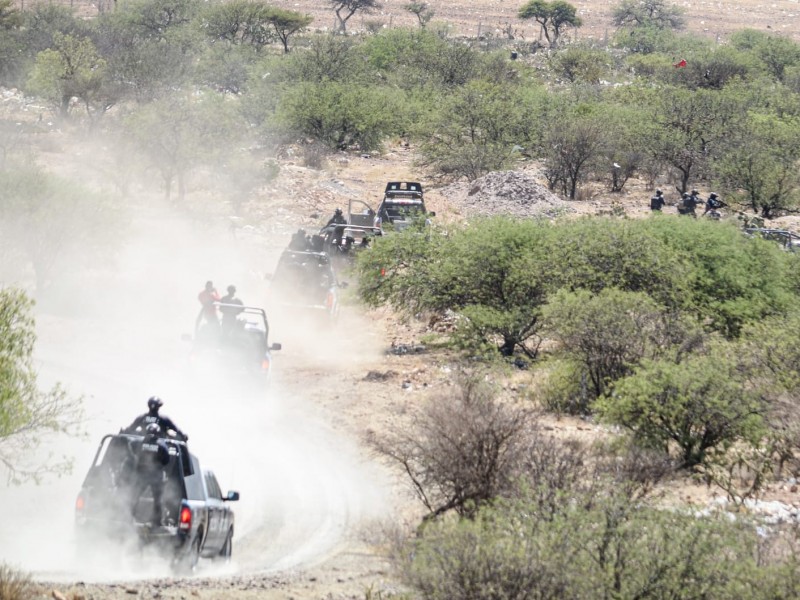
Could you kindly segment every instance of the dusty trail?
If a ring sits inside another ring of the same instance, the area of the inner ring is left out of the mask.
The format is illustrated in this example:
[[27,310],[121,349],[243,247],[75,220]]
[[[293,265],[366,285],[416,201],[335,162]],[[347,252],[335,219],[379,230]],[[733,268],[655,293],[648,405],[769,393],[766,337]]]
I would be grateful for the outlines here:
[[[72,532],[73,502],[101,435],[116,431],[146,409],[146,398],[156,393],[166,401],[162,410],[190,435],[190,447],[204,465],[214,469],[223,488],[239,490],[242,500],[237,504],[233,562],[225,567],[201,560],[198,577],[293,572],[314,566],[349,544],[361,525],[386,511],[388,486],[380,470],[367,460],[352,434],[331,426],[332,417],[316,400],[330,394],[347,394],[348,379],[380,360],[379,341],[368,325],[349,323],[347,308],[340,329],[324,333],[297,331],[292,318],[272,323],[271,341],[281,341],[285,348],[275,355],[273,379],[268,389],[224,375],[191,373],[185,360],[188,350],[179,335],[191,328],[195,312],[194,295],[208,275],[196,264],[187,269],[187,249],[173,250],[189,238],[176,240],[172,227],[160,252],[148,251],[145,257],[129,246],[126,259],[151,260],[154,253],[163,259],[148,270],[129,268],[110,287],[115,309],[74,316],[42,311],[37,316],[37,359],[43,386],[60,380],[69,389],[86,395],[87,439],[47,441],[42,451],[75,458],[75,473],[37,486],[0,487],[0,511],[4,516],[0,534],[0,560],[32,572],[37,579],[53,581],[130,581],[171,576],[162,564],[104,550],[90,560],[75,555]],[[205,266],[206,271],[221,272],[220,266],[236,264],[228,272],[246,300],[265,297],[262,285],[253,274],[272,261],[242,262],[241,249],[230,243]],[[166,287],[160,299],[145,295],[137,308],[131,290],[152,290],[160,284]],[[185,297],[187,301],[165,306],[163,298]]]

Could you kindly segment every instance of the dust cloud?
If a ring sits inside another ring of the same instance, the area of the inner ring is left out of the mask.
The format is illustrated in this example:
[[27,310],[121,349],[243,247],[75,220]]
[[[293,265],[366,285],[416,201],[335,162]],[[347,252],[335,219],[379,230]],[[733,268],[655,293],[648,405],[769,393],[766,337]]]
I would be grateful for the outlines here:
[[176,209],[131,210],[126,231],[112,260],[67,275],[75,282],[69,295],[38,297],[36,362],[42,389],[61,381],[71,393],[84,395],[86,437],[45,439],[36,458],[65,455],[74,459],[74,473],[35,484],[0,487],[0,561],[33,573],[38,580],[109,581],[170,576],[167,561],[109,542],[81,554],[76,547],[73,528],[75,499],[102,436],[116,432],[146,410],[146,398],[156,394],[164,400],[162,411],[190,436],[189,446],[204,467],[214,469],[223,491],[239,490],[242,501],[233,504],[236,520],[232,563],[223,566],[202,560],[198,574],[213,575],[244,571],[270,571],[298,567],[321,560],[365,519],[381,516],[385,503],[383,478],[345,433],[335,431],[314,400],[345,383],[338,373],[376,358],[379,344],[367,323],[347,306],[337,328],[321,328],[316,321],[285,313],[271,320],[270,343],[281,342],[284,349],[273,353],[273,372],[269,386],[234,373],[192,369],[188,360],[189,346],[180,335],[192,332],[199,305],[196,297],[206,280],[212,280],[220,292],[233,283],[246,305],[265,306],[269,284],[262,276],[273,269],[286,239],[238,239],[225,221],[189,222]]

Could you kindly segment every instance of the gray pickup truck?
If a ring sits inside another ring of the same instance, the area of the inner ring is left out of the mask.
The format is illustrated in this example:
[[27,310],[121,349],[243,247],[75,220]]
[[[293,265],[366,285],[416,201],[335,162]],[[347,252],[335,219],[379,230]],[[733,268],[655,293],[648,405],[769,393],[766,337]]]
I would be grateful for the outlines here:
[[200,557],[230,559],[234,530],[234,514],[228,503],[239,500],[239,493],[231,491],[223,495],[214,473],[201,467],[198,458],[189,452],[185,442],[167,438],[162,439],[169,453],[159,476],[161,492],[161,517],[158,523],[153,522],[153,488],[144,482],[136,461],[145,438],[140,435],[122,433],[103,437],[77,498],[75,507],[77,535],[80,544],[135,539],[139,548],[152,547],[164,553],[176,571],[186,572],[194,569]]

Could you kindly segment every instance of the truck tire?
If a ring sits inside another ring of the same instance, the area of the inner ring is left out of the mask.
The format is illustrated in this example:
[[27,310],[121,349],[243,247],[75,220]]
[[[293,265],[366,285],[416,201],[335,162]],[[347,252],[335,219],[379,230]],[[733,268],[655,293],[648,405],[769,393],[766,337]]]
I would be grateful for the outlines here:
[[201,529],[193,540],[192,540],[190,548],[176,559],[174,566],[176,572],[180,574],[191,574],[195,569],[199,560],[202,548],[203,532]]
[[231,527],[228,531],[225,541],[220,551],[220,557],[227,562],[231,560],[232,552],[232,548],[233,528]]

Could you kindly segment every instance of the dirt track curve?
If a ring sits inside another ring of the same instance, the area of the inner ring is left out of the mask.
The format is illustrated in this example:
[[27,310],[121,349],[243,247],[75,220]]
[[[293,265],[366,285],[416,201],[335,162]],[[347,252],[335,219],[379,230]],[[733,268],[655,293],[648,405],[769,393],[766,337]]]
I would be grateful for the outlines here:
[[[234,281],[246,302],[263,306],[266,286],[261,275],[273,266],[278,248],[263,241],[243,243],[231,237],[213,249],[201,247],[191,227],[143,218],[136,223],[149,241],[142,248],[128,248],[96,296],[86,290],[85,303],[52,303],[39,309],[37,357],[41,381],[47,385],[59,380],[74,392],[86,394],[87,432],[85,439],[47,441],[41,455],[70,456],[75,460],[74,474],[35,485],[0,487],[0,507],[4,524],[0,529],[0,560],[21,568],[70,597],[116,598],[159,591],[161,598],[182,597],[190,587],[195,595],[218,598],[268,597],[269,588],[282,598],[290,587],[293,598],[319,597],[317,589],[329,575],[356,596],[369,584],[351,580],[381,564],[379,557],[361,558],[363,531],[390,511],[391,484],[358,443],[359,433],[337,416],[337,398],[352,406],[351,392],[370,367],[381,362],[383,342],[374,324],[345,307],[337,328],[312,327],[294,315],[275,315],[272,320],[271,341],[283,343],[283,349],[275,353],[273,377],[268,387],[228,373],[198,372],[188,367],[188,348],[179,336],[191,329],[197,307],[194,296],[209,276],[222,288]],[[91,555],[77,556],[73,538],[73,503],[101,435],[126,425],[146,408],[146,399],[155,393],[165,400],[163,411],[190,435],[189,446],[205,466],[214,469],[223,488],[239,490],[233,562],[226,565],[203,559],[193,579],[176,582],[162,560],[134,555],[110,544]],[[335,556],[362,564],[342,578]]]

